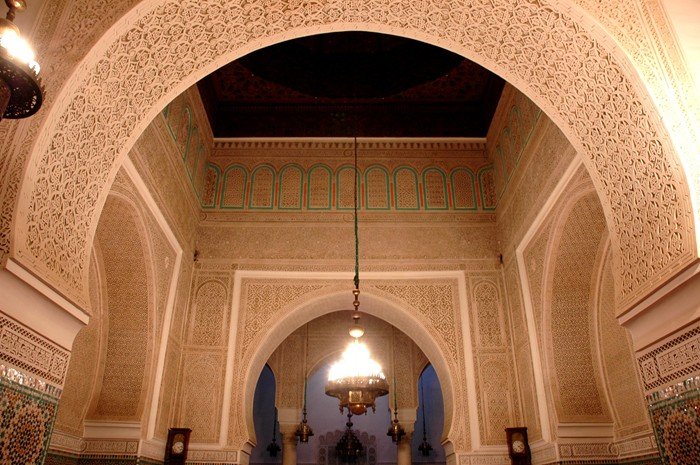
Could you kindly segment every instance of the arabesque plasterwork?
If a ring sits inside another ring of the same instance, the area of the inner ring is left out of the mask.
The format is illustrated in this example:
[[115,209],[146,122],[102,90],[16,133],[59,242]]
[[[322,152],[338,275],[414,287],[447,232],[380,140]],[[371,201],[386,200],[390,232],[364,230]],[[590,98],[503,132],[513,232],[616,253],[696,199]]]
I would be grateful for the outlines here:
[[[616,260],[616,278],[623,296],[619,305],[627,308],[696,257],[693,216],[689,192],[671,144],[640,84],[626,70],[625,57],[606,39],[606,33],[590,26],[564,4],[474,2],[468,9],[452,3],[419,3],[379,0],[363,5],[331,1],[305,5],[282,3],[219,6],[205,2],[146,1],[109,32],[64,88],[46,121],[46,130],[36,140],[19,205],[12,254],[22,265],[43,277],[77,303],[84,303],[89,244],[109,182],[133,139],[167,101],[201,76],[250,49],[307,31],[341,30],[353,25],[372,30],[397,33],[423,39],[473,58],[502,75],[529,95],[558,124],[583,156],[599,191],[611,230]],[[646,203],[648,211],[627,214],[627,206],[637,204],[639,195],[656,201]],[[69,193],[61,204],[49,202],[49,190]],[[627,190],[629,166],[634,166],[635,191]],[[58,174],[70,166],[79,166],[77,173]],[[66,224],[55,219],[66,216],[74,219]],[[659,243],[657,237],[669,237],[667,242]]]

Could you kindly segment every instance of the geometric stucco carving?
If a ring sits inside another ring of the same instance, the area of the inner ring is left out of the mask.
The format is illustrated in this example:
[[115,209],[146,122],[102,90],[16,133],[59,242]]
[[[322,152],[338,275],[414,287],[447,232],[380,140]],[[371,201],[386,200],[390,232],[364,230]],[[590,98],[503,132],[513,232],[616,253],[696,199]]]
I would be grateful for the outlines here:
[[693,212],[683,170],[650,101],[616,48],[598,39],[567,12],[565,4],[544,2],[475,1],[467,5],[454,1],[416,3],[408,0],[376,0],[368,2],[325,1],[312,6],[281,1],[220,4],[214,1],[145,0],[114,26],[81,64],[52,107],[30,157],[19,200],[11,252],[16,260],[82,306],[86,303],[87,266],[93,233],[109,184],[134,139],[167,102],[204,75],[236,57],[270,43],[306,33],[358,28],[406,35],[434,43],[482,63],[518,87],[536,102],[561,128],[584,159],[599,193],[611,234],[621,306],[628,307],[696,258]]

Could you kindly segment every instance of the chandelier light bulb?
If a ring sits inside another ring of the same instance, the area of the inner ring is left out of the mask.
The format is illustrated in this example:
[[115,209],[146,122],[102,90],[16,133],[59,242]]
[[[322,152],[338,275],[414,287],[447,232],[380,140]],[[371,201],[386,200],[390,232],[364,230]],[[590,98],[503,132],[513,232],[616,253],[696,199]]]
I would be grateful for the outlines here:
[[26,0],[4,0],[9,10],[5,18],[0,18],[0,120],[7,118],[17,119],[31,116],[38,111],[44,101],[44,89],[39,76],[40,68],[34,51],[28,42],[21,36],[18,28],[13,21],[18,11],[24,11],[26,7]]
[[355,324],[350,327],[349,331],[349,335],[355,339],[359,339],[360,338],[364,335],[365,331],[363,327],[359,324]]
[[362,378],[373,377],[385,379],[381,366],[376,361],[372,360],[368,349],[365,344],[356,340],[350,343],[338,361],[332,365],[329,374],[329,381],[335,381],[350,378]]
[[35,54],[28,42],[19,35],[15,29],[7,27],[2,29],[0,37],[0,46],[4,48],[11,57],[20,61],[28,66],[33,71],[35,75],[38,75],[40,68],[35,59]]

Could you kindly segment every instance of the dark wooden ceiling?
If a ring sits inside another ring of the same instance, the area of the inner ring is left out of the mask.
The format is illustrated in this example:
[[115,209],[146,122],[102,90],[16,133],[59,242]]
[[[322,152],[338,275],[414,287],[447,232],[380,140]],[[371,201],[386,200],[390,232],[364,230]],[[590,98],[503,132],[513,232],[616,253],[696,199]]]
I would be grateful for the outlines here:
[[281,43],[252,53],[221,68],[208,76],[198,84],[215,137],[329,137],[352,136],[375,137],[485,137],[505,81],[481,66],[443,49],[405,38],[365,32],[344,32],[311,36]]

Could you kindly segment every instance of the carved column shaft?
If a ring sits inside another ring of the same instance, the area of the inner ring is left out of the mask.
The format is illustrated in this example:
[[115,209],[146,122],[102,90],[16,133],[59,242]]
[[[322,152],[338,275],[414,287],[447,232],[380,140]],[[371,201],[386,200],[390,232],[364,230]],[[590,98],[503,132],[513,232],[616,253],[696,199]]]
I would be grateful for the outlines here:
[[280,431],[282,438],[282,465],[297,465],[297,438],[295,434],[296,430],[296,424],[284,424],[280,423]]
[[412,465],[412,453],[411,449],[412,433],[407,431],[405,436],[402,438],[397,447],[397,465]]

